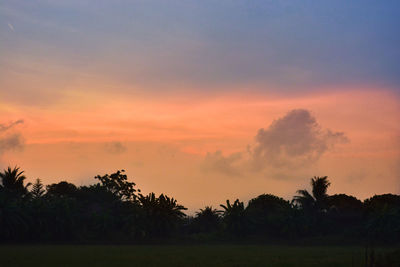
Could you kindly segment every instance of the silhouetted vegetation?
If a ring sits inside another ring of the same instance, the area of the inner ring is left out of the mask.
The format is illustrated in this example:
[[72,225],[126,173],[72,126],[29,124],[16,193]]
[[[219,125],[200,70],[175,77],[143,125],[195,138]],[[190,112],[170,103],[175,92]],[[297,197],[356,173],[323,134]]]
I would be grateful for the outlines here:
[[[335,237],[339,240],[357,240],[366,244],[370,254],[376,244],[392,244],[400,241],[400,196],[390,194],[376,195],[362,202],[355,197],[342,194],[328,195],[329,177],[312,177],[311,182],[311,191],[299,190],[291,202],[270,194],[262,194],[250,200],[247,205],[238,199],[233,202],[228,201],[220,205],[221,211],[208,205],[191,216],[184,213],[186,209],[173,198],[164,194],[158,196],[154,193],[143,195],[129,179],[123,170],[101,176],[96,176],[97,183],[87,186],[78,186],[65,181],[44,186],[39,178],[33,185],[25,183],[26,178],[18,167],[10,168],[0,171],[0,241],[5,242],[145,242],[152,240],[170,239],[196,241],[202,238],[208,240],[220,240],[244,239],[261,241],[276,240],[297,240],[311,238]],[[389,261],[390,255],[389,258],[375,259],[382,261]],[[374,257],[368,254],[369,259]]]

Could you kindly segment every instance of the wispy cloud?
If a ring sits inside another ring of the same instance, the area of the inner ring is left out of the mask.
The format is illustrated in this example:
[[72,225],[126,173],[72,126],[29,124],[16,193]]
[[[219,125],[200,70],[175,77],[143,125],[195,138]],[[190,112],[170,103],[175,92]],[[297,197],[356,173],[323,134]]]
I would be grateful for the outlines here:
[[16,133],[18,134],[12,134],[5,137],[0,138],[0,155],[2,155],[5,151],[22,148],[24,144],[24,141],[21,135],[21,134]]
[[14,27],[11,23],[7,23],[8,26],[10,30],[14,32],[15,31]]
[[4,132],[10,129],[19,124],[25,123],[24,122],[24,120],[19,120],[12,122],[8,124],[0,124],[0,133],[3,132]]
[[239,153],[234,153],[227,156],[225,156],[221,153],[223,152],[219,150],[213,153],[207,153],[207,154],[203,162],[203,170],[208,171],[214,171],[222,173],[228,175],[232,176],[236,176],[240,175],[240,171],[238,166],[235,166],[236,162],[240,164],[240,162],[242,159],[242,153],[238,152]]
[[15,149],[22,148],[24,144],[24,140],[21,134],[13,132],[9,132],[12,128],[19,124],[21,124],[25,121],[21,120],[17,120],[17,121],[9,123],[10,124],[0,124],[0,155],[1,155],[6,151]]
[[124,144],[118,141],[114,141],[116,142],[111,142],[106,144],[105,147],[106,152],[113,154],[121,154],[125,152],[126,152],[127,148]]

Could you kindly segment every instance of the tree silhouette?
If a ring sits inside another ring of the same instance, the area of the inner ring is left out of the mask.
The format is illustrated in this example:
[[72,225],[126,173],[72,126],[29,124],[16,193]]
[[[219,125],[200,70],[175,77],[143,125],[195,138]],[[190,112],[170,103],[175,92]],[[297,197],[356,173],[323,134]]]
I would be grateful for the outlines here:
[[327,190],[330,184],[327,177],[312,177],[311,182],[312,190],[299,190],[291,204],[282,198],[269,194],[262,194],[250,200],[247,207],[238,198],[232,203],[228,200],[221,206],[223,210],[219,211],[209,206],[199,210],[194,217],[187,217],[184,212],[186,208],[175,199],[164,194],[157,195],[153,193],[142,195],[128,179],[122,170],[109,175],[97,176],[98,183],[78,187],[66,181],[46,185],[47,193],[40,179],[36,179],[29,193],[25,180],[24,172],[17,168],[7,167],[0,175],[0,242],[7,242],[137,242],[158,241],[170,237],[196,242],[205,238],[209,240],[234,237],[249,238],[248,240],[274,238],[295,240],[299,238],[306,238],[318,236],[339,239],[350,237],[349,240],[368,241],[369,248],[376,244],[392,244],[400,241],[400,196],[391,194],[376,195],[362,202],[354,197],[344,194],[328,195]]
[[290,213],[291,207],[289,202],[279,197],[269,194],[262,194],[257,197],[250,200],[246,209],[247,214],[245,215],[248,217],[252,232],[265,233],[269,235],[279,235],[285,230]]
[[162,194],[157,198],[153,192],[145,196],[141,194],[139,196],[139,201],[145,212],[147,221],[147,228],[150,235],[165,236],[171,233],[176,229],[178,225],[186,215],[182,211],[188,209],[176,202],[178,201],[163,194]]
[[11,169],[11,167],[7,167],[9,168],[3,170],[3,172],[0,172],[0,176],[1,182],[0,188],[18,197],[25,196],[28,194],[28,187],[32,184],[28,182],[25,186],[23,181],[27,178],[23,175],[24,171],[20,171],[20,167],[14,167],[14,169]]
[[118,171],[110,175],[107,174],[102,176],[99,175],[95,176],[95,179],[98,179],[105,188],[114,194],[122,200],[130,201],[131,200],[136,201],[137,198],[136,191],[140,192],[141,191],[134,188],[136,184],[133,182],[129,182],[126,174],[124,174],[125,170],[118,170]]
[[44,186],[39,178],[37,178],[35,182],[32,186],[32,188],[30,192],[33,199],[37,199],[43,196],[45,192],[44,187]]
[[0,190],[0,240],[15,240],[20,239],[25,237],[24,235],[28,229],[30,225],[30,219],[28,215],[23,208],[23,198],[10,198],[8,193]]
[[28,188],[30,183],[23,185],[26,178],[20,168],[16,167],[12,169],[9,167],[3,170],[0,174],[0,240],[17,240],[23,238],[29,227],[30,218],[24,209],[24,205],[27,199],[29,193]]
[[46,194],[47,196],[60,197],[70,197],[74,196],[77,191],[77,187],[73,184],[65,181],[60,181],[62,182],[52,184],[47,186],[46,187],[47,192]]
[[239,201],[239,199],[236,199],[232,205],[229,200],[226,200],[226,205],[221,204],[220,206],[224,209],[223,218],[228,231],[236,235],[241,236],[245,233],[246,223],[246,219],[245,212],[244,203]]
[[353,196],[349,196],[345,194],[336,194],[328,197],[328,213],[330,221],[331,232],[339,233],[343,233],[345,232],[353,235],[357,234],[361,234],[359,229],[362,222],[363,210],[363,206],[362,202]]
[[368,236],[371,240],[371,241],[379,239],[384,240],[390,240],[394,238],[400,241],[400,196],[391,194],[384,194],[382,195],[376,195],[364,201],[365,213],[366,227]]
[[215,209],[213,209],[212,206],[206,206],[204,209],[200,209],[200,211],[195,213],[197,214],[196,215],[194,219],[195,228],[197,228],[197,231],[202,232],[210,232],[218,230],[221,217],[219,216],[222,211]]
[[328,197],[327,190],[330,185],[330,183],[327,176],[321,177],[314,176],[311,180],[312,192],[312,196],[306,189],[297,191],[298,195],[294,197],[293,201],[295,204],[299,204],[302,209],[307,210],[322,211],[326,211],[327,207],[327,203]]

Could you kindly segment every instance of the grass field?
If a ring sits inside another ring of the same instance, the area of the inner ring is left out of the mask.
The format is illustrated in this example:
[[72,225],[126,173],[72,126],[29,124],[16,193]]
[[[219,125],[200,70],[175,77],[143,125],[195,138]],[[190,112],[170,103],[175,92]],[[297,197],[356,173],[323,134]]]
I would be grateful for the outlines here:
[[[56,245],[52,246],[48,245],[28,245],[24,246],[16,245],[9,246],[3,245],[0,249],[0,266],[83,266],[87,267],[104,266],[220,266],[347,266],[364,266],[364,247],[335,247],[331,246],[317,247],[254,245],[173,245],[157,246],[153,245],[131,246],[114,246]],[[380,251],[391,249],[380,249]]]

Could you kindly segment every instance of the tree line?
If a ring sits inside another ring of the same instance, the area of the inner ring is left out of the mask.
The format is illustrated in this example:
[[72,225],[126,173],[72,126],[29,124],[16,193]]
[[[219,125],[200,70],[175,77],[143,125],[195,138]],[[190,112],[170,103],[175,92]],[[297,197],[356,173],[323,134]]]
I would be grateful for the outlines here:
[[303,189],[298,191],[291,201],[269,194],[262,194],[250,200],[247,205],[238,199],[232,202],[228,200],[217,209],[210,206],[203,207],[193,217],[185,214],[186,208],[175,199],[164,194],[157,195],[153,193],[143,195],[134,182],[130,182],[124,170],[94,177],[97,182],[87,186],[78,186],[65,181],[44,186],[39,178],[33,184],[25,182],[26,178],[20,168],[8,168],[0,172],[0,242],[144,242],[154,240],[174,239],[183,240],[244,240],[296,240],[315,237],[338,238],[342,240],[366,240],[370,242],[395,243],[400,240],[400,196],[392,194],[376,195],[363,201],[345,194],[328,195],[327,191],[330,184],[328,177],[311,177],[311,191]]

